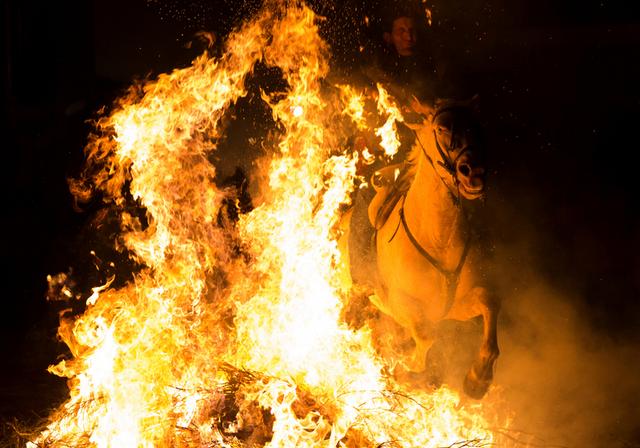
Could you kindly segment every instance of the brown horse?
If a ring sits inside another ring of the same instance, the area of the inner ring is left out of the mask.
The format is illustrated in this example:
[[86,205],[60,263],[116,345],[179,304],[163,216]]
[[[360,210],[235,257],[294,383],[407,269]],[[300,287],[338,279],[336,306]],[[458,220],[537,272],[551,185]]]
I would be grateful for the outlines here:
[[481,129],[468,104],[449,102],[430,110],[416,102],[415,109],[428,117],[422,124],[410,126],[416,132],[416,141],[397,180],[390,173],[396,167],[389,167],[378,174],[377,192],[368,209],[369,218],[375,229],[375,243],[377,266],[376,294],[369,297],[375,306],[408,331],[416,345],[409,364],[409,371],[424,372],[427,353],[433,342],[436,323],[444,319],[467,320],[481,315],[483,319],[483,339],[479,352],[464,381],[464,392],[475,399],[483,397],[492,381],[494,364],[499,354],[497,339],[497,320],[499,302],[490,287],[483,269],[483,258],[479,245],[473,238],[463,202],[483,197],[485,187],[483,159],[484,143],[481,137]]

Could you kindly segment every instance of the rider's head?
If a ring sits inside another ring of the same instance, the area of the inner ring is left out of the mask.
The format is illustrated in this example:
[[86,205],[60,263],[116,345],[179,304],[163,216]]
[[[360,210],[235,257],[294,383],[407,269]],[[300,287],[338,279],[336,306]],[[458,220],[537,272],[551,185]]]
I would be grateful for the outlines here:
[[396,52],[398,56],[405,57],[414,55],[417,39],[415,22],[412,16],[409,12],[401,11],[396,11],[390,15],[385,23],[385,28],[383,33],[383,37],[386,44]]

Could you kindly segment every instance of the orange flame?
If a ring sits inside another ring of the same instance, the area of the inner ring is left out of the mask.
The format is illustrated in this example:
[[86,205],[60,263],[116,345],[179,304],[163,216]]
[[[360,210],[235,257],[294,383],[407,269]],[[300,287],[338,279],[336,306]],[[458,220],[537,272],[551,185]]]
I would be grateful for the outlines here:
[[[147,222],[121,211],[122,243],[143,267],[130,282],[121,288],[95,287],[82,317],[63,319],[59,332],[74,357],[49,368],[52,373],[69,378],[70,398],[51,418],[48,426],[29,446],[89,445],[98,447],[159,446],[243,446],[241,432],[264,426],[261,444],[271,447],[318,447],[377,446],[392,441],[399,446],[448,446],[466,440],[490,444],[493,440],[483,406],[462,404],[456,391],[443,387],[433,393],[409,391],[386,374],[389,367],[373,348],[370,329],[351,330],[339,317],[348,288],[336,273],[341,261],[337,243],[340,206],[348,203],[355,176],[355,159],[343,148],[337,123],[344,110],[361,130],[366,125],[353,89],[343,86],[342,106],[333,107],[322,81],[329,71],[327,46],[319,36],[314,13],[306,7],[270,5],[227,39],[225,55],[216,60],[202,55],[189,67],[161,76],[119,101],[117,111],[101,120],[87,150],[87,177],[71,185],[80,200],[98,191],[112,204],[123,206],[127,192],[145,208]],[[226,244],[225,231],[213,222],[224,196],[214,184],[215,170],[207,158],[218,136],[220,120],[229,105],[245,94],[244,80],[259,59],[281,69],[288,86],[285,97],[263,95],[284,132],[269,159],[268,185],[263,186],[264,202],[240,218],[237,232],[250,261],[235,257]],[[399,144],[394,127],[403,117],[385,90],[379,85],[378,111],[388,117],[378,132],[388,156],[394,154]],[[222,416],[229,390],[235,391],[235,418]],[[229,284],[224,290],[210,280],[215,269],[223,271]],[[251,407],[267,410],[270,422],[254,412]]]
[[404,121],[402,114],[395,103],[391,98],[387,91],[383,88],[381,84],[377,84],[378,94],[378,100],[377,104],[378,110],[381,114],[387,114],[387,119],[383,125],[376,130],[375,134],[381,138],[381,145],[384,150],[386,156],[393,157],[397,152],[400,145],[400,141],[397,134],[396,121],[400,122]]
[[343,113],[351,118],[357,126],[358,129],[362,131],[369,129],[369,127],[365,118],[365,97],[364,93],[356,91],[356,89],[349,85],[338,85],[340,92],[341,101],[346,105],[343,111]]

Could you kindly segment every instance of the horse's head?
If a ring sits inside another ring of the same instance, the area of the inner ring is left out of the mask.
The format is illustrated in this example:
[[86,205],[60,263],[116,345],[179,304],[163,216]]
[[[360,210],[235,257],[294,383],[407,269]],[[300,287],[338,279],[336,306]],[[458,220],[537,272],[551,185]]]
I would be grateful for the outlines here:
[[484,163],[485,145],[481,127],[475,116],[470,102],[441,102],[434,108],[430,108],[417,103],[414,109],[427,117],[425,121],[418,125],[410,125],[416,132],[418,147],[450,190],[458,191],[464,197],[471,200],[483,197],[485,185],[485,167]]

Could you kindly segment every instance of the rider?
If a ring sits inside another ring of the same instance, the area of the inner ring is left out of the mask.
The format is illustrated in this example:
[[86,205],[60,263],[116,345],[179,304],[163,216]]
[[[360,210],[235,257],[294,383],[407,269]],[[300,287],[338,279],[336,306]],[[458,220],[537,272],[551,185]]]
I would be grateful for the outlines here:
[[424,101],[433,97],[438,73],[434,59],[428,47],[430,42],[427,38],[428,30],[410,9],[397,7],[385,13],[385,18],[382,23],[382,36],[383,44],[374,59],[374,65],[368,72],[387,85],[397,99],[407,105],[413,95]]

